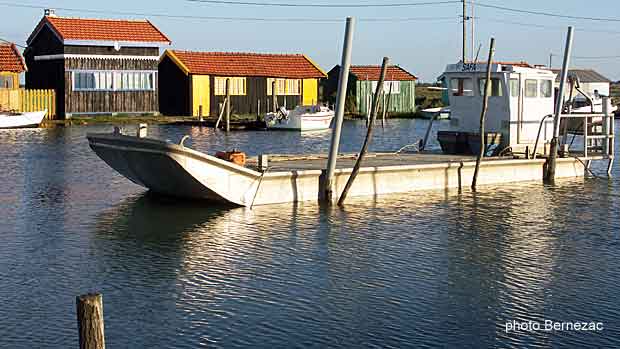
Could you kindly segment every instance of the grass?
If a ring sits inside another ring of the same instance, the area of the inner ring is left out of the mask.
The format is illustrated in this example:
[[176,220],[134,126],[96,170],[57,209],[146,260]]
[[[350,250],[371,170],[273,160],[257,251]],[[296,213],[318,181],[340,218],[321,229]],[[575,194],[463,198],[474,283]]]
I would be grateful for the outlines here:
[[444,106],[442,98],[443,91],[441,90],[429,89],[429,87],[441,87],[436,84],[417,84],[416,87],[416,106],[420,109],[424,109]]
[[611,85],[610,94],[611,98],[614,105],[620,105],[620,82],[616,82],[618,83],[614,83]]

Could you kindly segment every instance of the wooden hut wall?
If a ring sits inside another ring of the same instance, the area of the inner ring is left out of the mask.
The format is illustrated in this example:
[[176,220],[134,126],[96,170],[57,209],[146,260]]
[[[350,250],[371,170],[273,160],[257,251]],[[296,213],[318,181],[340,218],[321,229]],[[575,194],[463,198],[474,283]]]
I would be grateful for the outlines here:
[[53,32],[48,27],[44,27],[29,45],[24,54],[24,58],[28,69],[25,75],[26,89],[54,89],[56,93],[56,112],[59,117],[64,117],[64,104],[65,98],[64,93],[65,89],[64,68],[63,60],[35,60],[34,57],[41,55],[61,54],[63,51],[63,44]]
[[[392,94],[390,102],[389,113],[412,113],[416,111],[415,102],[415,81],[400,81],[400,92],[397,94]],[[365,81],[359,80],[355,83],[357,92],[355,96],[358,113],[365,114],[368,109],[367,96],[371,95],[375,92],[372,88],[372,81]]]
[[[231,96],[231,105],[232,113],[237,114],[254,114],[258,113],[258,105],[260,100],[260,110],[261,114],[271,110],[272,102],[272,96],[267,96],[267,78],[263,77],[246,77],[246,94],[242,96]],[[224,102],[225,96],[215,95],[215,77],[211,77],[210,82],[211,99],[210,102],[210,116],[218,116],[220,111],[220,105]],[[286,95],[288,96],[278,95],[277,100],[279,106],[284,106],[286,101],[287,108],[290,109],[302,103],[302,99],[301,95]]]
[[70,45],[66,45],[64,48],[64,54],[77,54],[100,55],[117,55],[140,56],[159,56],[159,47],[122,47],[122,45],[118,51],[112,46],[90,46]]
[[[65,113],[72,113],[152,113],[158,111],[158,92],[156,87],[154,91],[73,91],[72,86],[72,77],[71,70],[102,70],[157,71],[157,60],[113,59],[98,59],[72,58],[65,60],[65,71],[64,75],[65,85]],[[154,85],[157,86],[157,80]]]
[[189,75],[187,75],[167,56],[164,57],[158,66],[159,111],[165,115],[170,115],[183,116],[190,115],[190,89],[191,87]]

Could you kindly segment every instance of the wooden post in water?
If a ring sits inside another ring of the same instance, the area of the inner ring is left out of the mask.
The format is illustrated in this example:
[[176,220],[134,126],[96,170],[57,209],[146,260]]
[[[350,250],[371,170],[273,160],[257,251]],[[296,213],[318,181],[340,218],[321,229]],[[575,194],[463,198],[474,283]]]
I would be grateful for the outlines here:
[[226,107],[225,105],[226,111],[226,132],[230,132],[230,116],[231,112],[230,101],[230,79],[226,79]]
[[102,295],[97,293],[95,294],[87,294],[76,297],[77,318],[79,335],[79,343],[80,349],[105,349],[104,325],[103,314]]
[[485,118],[488,107],[488,98],[491,92],[491,66],[493,61],[493,57],[495,49],[495,39],[491,38],[488,58],[487,62],[485,86],[482,108],[480,119],[480,127],[479,131],[480,135],[480,149],[476,161],[475,169],[471,185],[471,189],[476,192],[477,179],[479,172],[480,164],[485,152],[486,148],[485,123]]
[[563,64],[560,77],[560,84],[556,104],[554,119],[554,134],[550,144],[550,152],[545,177],[546,181],[554,182],[555,178],[556,164],[559,142],[560,120],[563,109],[564,97],[564,90],[566,83],[571,52],[572,48],[573,32],[573,27],[569,25],[567,36]]
[[383,89],[383,84],[389,62],[389,57],[384,57],[383,59],[380,77],[376,88],[372,105],[371,118],[368,127],[366,136],[361,150],[351,174],[339,199],[338,203],[339,207],[343,205],[349,190],[358,174],[360,169],[362,160],[366,153],[372,137],[373,128],[378,110],[381,93],[380,93]]
[[385,96],[384,99],[384,109],[382,115],[382,126],[384,129],[385,125],[386,116],[390,107],[391,102],[392,88],[393,82],[391,82],[389,86],[389,90],[387,98],[387,100],[385,103]]
[[275,78],[272,82],[272,112],[276,113],[278,108],[277,95],[277,85],[276,80]]
[[339,78],[336,100],[334,125],[332,131],[332,135],[328,160],[325,172],[324,186],[322,189],[324,193],[324,198],[329,204],[333,203],[334,176],[336,168],[342,125],[344,117],[345,106],[349,76],[350,68],[353,34],[355,26],[355,19],[352,17],[347,17],[346,22],[345,32]]

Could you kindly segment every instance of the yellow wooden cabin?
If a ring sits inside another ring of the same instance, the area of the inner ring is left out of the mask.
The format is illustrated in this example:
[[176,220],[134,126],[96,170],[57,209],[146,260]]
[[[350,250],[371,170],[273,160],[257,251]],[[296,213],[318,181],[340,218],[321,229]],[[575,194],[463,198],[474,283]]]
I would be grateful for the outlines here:
[[5,89],[15,89],[19,88],[20,74],[26,71],[26,65],[20,53],[15,45],[11,43],[0,43],[0,88]]
[[272,90],[273,82],[276,83],[276,101],[278,106],[285,106],[290,109],[298,105],[311,105],[319,103],[319,80],[326,77],[326,73],[307,56],[300,54],[273,54],[214,52],[195,52],[172,50],[167,50],[161,59],[158,67],[159,99],[160,112],[166,115],[217,116],[226,95],[226,80],[230,83],[231,106],[234,114],[260,114],[270,110],[273,104]]

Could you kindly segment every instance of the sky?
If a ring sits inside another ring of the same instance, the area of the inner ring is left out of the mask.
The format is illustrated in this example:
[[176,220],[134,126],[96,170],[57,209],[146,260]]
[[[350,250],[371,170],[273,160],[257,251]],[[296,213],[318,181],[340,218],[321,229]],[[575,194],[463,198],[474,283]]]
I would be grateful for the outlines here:
[[[367,8],[277,7],[203,3],[185,0],[152,1],[146,0],[123,1],[119,0],[93,1],[59,0],[0,0],[0,38],[23,45],[42,16],[44,8],[55,8],[58,16],[92,18],[148,18],[172,40],[171,48],[187,50],[300,53],[308,55],[326,71],[340,63],[345,17],[352,16],[357,18],[352,55],[352,64],[380,64],[383,56],[389,56],[393,64],[398,64],[425,82],[434,82],[447,65],[460,60],[462,40],[462,3],[433,4],[424,6]],[[475,48],[480,47],[480,60],[486,59],[490,37],[496,38],[496,59],[507,61],[526,61],[532,64],[549,64],[549,54],[554,53],[553,65],[560,67],[568,25],[576,27],[571,67],[595,69],[612,80],[620,80],[620,0],[600,0],[593,2],[578,0],[521,0],[517,1],[479,0],[479,3],[570,16],[612,18],[617,21],[598,21],[562,18],[512,12],[491,8],[475,7]],[[436,2],[440,0],[252,0],[259,3],[322,4],[377,4],[427,2]],[[255,18],[251,21],[211,19],[203,17]],[[204,18],[173,18],[158,16],[159,14],[202,17]],[[303,22],[295,19],[306,19],[317,22]],[[16,7],[16,3],[33,8]],[[605,57],[592,60],[586,57]],[[133,13],[124,16],[118,12]],[[282,19],[294,19],[286,23]],[[471,42],[466,46],[471,50]]]

